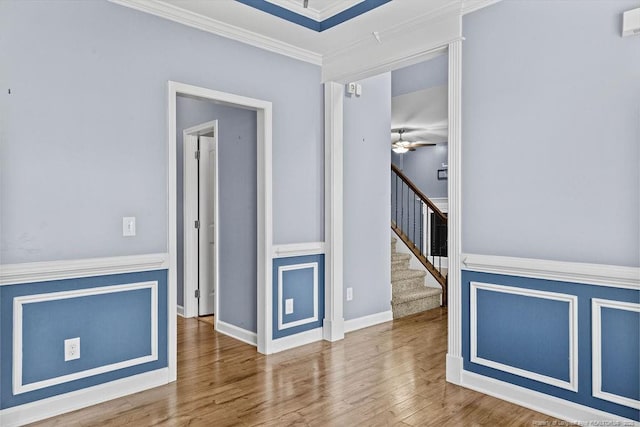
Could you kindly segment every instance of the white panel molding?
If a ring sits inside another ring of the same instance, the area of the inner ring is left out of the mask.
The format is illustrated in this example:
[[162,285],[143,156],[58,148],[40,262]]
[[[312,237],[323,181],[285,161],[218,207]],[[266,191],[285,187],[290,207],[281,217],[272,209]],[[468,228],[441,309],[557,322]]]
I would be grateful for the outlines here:
[[632,420],[599,410],[532,390],[467,371],[462,371],[461,378],[461,385],[465,387],[533,410],[554,417],[579,425],[597,425],[601,422],[606,424],[600,425],[616,425],[612,422],[620,423],[618,425],[638,426],[640,424]]
[[[319,299],[318,282],[318,265],[317,261],[312,263],[308,263],[291,265],[279,266],[278,271],[278,329],[282,330],[297,326],[303,325],[318,321],[318,303]],[[284,322],[284,316],[282,303],[284,283],[283,276],[286,271],[304,270],[305,269],[312,269],[313,277],[313,316],[290,322]]]
[[462,365],[462,312],[461,285],[461,266],[460,262],[462,217],[461,203],[462,198],[461,163],[461,150],[462,146],[461,127],[462,45],[461,39],[448,43],[448,115],[449,119],[448,134],[448,168],[449,172],[448,181],[448,281],[448,343],[446,377],[447,381],[459,384]]
[[167,269],[169,265],[168,253],[150,254],[68,260],[36,262],[0,265],[0,286],[47,281],[127,273]]
[[633,399],[608,392],[602,390],[602,320],[601,316],[602,312],[602,308],[608,308],[620,310],[625,310],[640,313],[640,304],[611,300],[599,299],[595,298],[591,300],[592,312],[592,394],[594,397],[637,409],[640,409],[640,400]]
[[344,238],[343,199],[343,119],[344,85],[334,82],[329,82],[324,84],[325,149],[324,168],[325,184],[324,202],[325,210],[324,214],[325,220],[325,310],[323,322],[324,339],[328,341],[336,341],[344,338],[343,297]]
[[257,346],[257,334],[248,330],[239,327],[228,323],[223,321],[218,320],[216,323],[215,331],[228,336],[253,346]]
[[[80,379],[133,366],[158,360],[158,281],[150,281],[119,285],[107,286],[31,295],[17,297],[13,298],[13,363],[12,368],[13,394],[16,395]],[[150,346],[151,350],[150,354],[144,356],[65,375],[31,383],[23,384],[23,306],[28,304],[99,295],[127,292],[142,289],[150,289],[151,293],[150,300],[150,319],[151,327]]]
[[207,17],[161,1],[143,0],[108,0],[114,3],[176,22],[190,27],[235,40],[269,51],[317,65],[322,65],[322,55],[272,38],[267,37],[251,31]]
[[486,255],[472,254],[462,254],[464,269],[480,272],[553,280],[629,289],[640,290],[640,268],[594,264],[534,259]]
[[43,399],[33,402],[0,410],[0,425],[6,427],[16,427],[84,408],[114,399],[146,390],[169,383],[169,372],[167,367],[157,370],[143,373],[79,390]]
[[345,333],[351,332],[372,326],[391,321],[393,320],[392,310],[381,312],[353,319],[347,320],[344,323]]
[[325,250],[325,246],[324,242],[310,242],[308,243],[285,244],[279,245],[274,245],[272,252],[276,258],[300,256],[324,254]]
[[[475,282],[471,282],[470,287],[470,362],[489,367],[547,384],[577,392],[578,388],[578,298],[574,295],[565,294],[499,285]],[[533,298],[538,298],[559,301],[568,303],[569,319],[568,327],[569,333],[569,381],[566,381],[491,360],[478,357],[477,327],[478,323],[477,310],[477,293],[478,289],[494,292],[505,293]]]
[[273,340],[272,345],[272,352],[275,353],[287,350],[323,340],[323,327],[310,330]]

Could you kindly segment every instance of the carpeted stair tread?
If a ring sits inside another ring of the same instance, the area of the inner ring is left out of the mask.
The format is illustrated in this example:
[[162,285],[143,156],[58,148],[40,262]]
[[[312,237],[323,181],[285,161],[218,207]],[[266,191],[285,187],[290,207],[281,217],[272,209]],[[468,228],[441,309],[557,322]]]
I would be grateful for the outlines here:
[[391,276],[392,282],[400,281],[402,280],[415,278],[419,278],[423,279],[426,275],[426,272],[421,270],[407,269],[401,269],[403,270],[392,271]]
[[441,289],[425,287],[421,289],[410,290],[393,296],[392,304],[400,304],[420,299],[425,298],[436,296],[440,296],[442,292]]

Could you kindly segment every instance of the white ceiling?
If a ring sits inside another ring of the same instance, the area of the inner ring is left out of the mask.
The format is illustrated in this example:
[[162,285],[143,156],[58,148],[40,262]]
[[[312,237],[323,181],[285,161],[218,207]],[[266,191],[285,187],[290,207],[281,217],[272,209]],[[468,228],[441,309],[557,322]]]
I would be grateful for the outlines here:
[[[419,141],[438,143],[446,143],[448,139],[448,88],[446,84],[398,96],[392,97],[392,129],[399,128],[416,129],[403,134],[403,140],[414,142]],[[398,139],[398,134],[392,134],[392,143]]]
[[[419,21],[433,18],[455,9],[465,13],[490,4],[497,0],[393,0],[326,30],[319,32],[294,23],[234,0],[112,0],[110,1],[170,19],[205,30],[253,44],[271,45],[290,50],[293,56],[307,59],[311,62],[321,63],[324,56],[358,44],[365,40],[374,38],[374,33],[387,34],[405,25],[414,24]],[[302,6],[302,0],[268,0],[269,2],[320,21],[358,3],[363,0],[309,0],[309,7],[305,10]]]

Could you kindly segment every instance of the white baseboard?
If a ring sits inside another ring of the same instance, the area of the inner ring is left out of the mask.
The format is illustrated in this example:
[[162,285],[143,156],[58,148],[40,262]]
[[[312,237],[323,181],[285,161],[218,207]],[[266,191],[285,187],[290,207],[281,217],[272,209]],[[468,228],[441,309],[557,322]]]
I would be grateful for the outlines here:
[[344,323],[344,329],[345,333],[347,333],[393,320],[393,315],[391,310],[382,312],[353,319],[347,320]]
[[178,305],[177,308],[177,314],[182,317],[185,317],[184,312],[184,307],[180,305]]
[[20,426],[69,412],[128,395],[163,385],[169,383],[169,371],[167,367],[153,371],[144,373],[75,391],[29,403],[5,409],[0,411],[0,425],[4,427]]
[[461,385],[461,374],[463,371],[463,358],[458,356],[454,356],[447,354],[446,357],[446,381],[457,385]]
[[[580,425],[640,425],[638,422],[599,410],[538,392],[491,378],[467,371],[462,371],[462,386],[542,413]],[[597,424],[601,422],[613,422],[621,424]]]
[[220,320],[215,319],[215,330],[218,332],[236,339],[240,341],[244,342],[253,346],[257,346],[257,334],[255,333]]
[[270,349],[270,353],[275,353],[323,340],[323,328],[321,327],[285,337],[272,340]]

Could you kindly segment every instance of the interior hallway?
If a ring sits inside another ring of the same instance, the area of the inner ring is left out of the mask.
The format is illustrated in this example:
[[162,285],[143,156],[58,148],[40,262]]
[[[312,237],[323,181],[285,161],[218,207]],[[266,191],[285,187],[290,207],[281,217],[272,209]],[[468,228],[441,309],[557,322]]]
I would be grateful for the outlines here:
[[178,318],[178,378],[177,382],[34,424],[45,426],[99,425],[104,426],[186,426],[251,426],[258,425],[281,426],[295,425],[314,426],[421,426],[466,425],[511,426],[567,424],[542,414],[445,382],[445,367],[447,315],[446,307],[437,309],[347,334],[344,340],[336,343],[320,342],[266,357],[257,353],[253,347],[212,331],[211,318],[202,320]]

